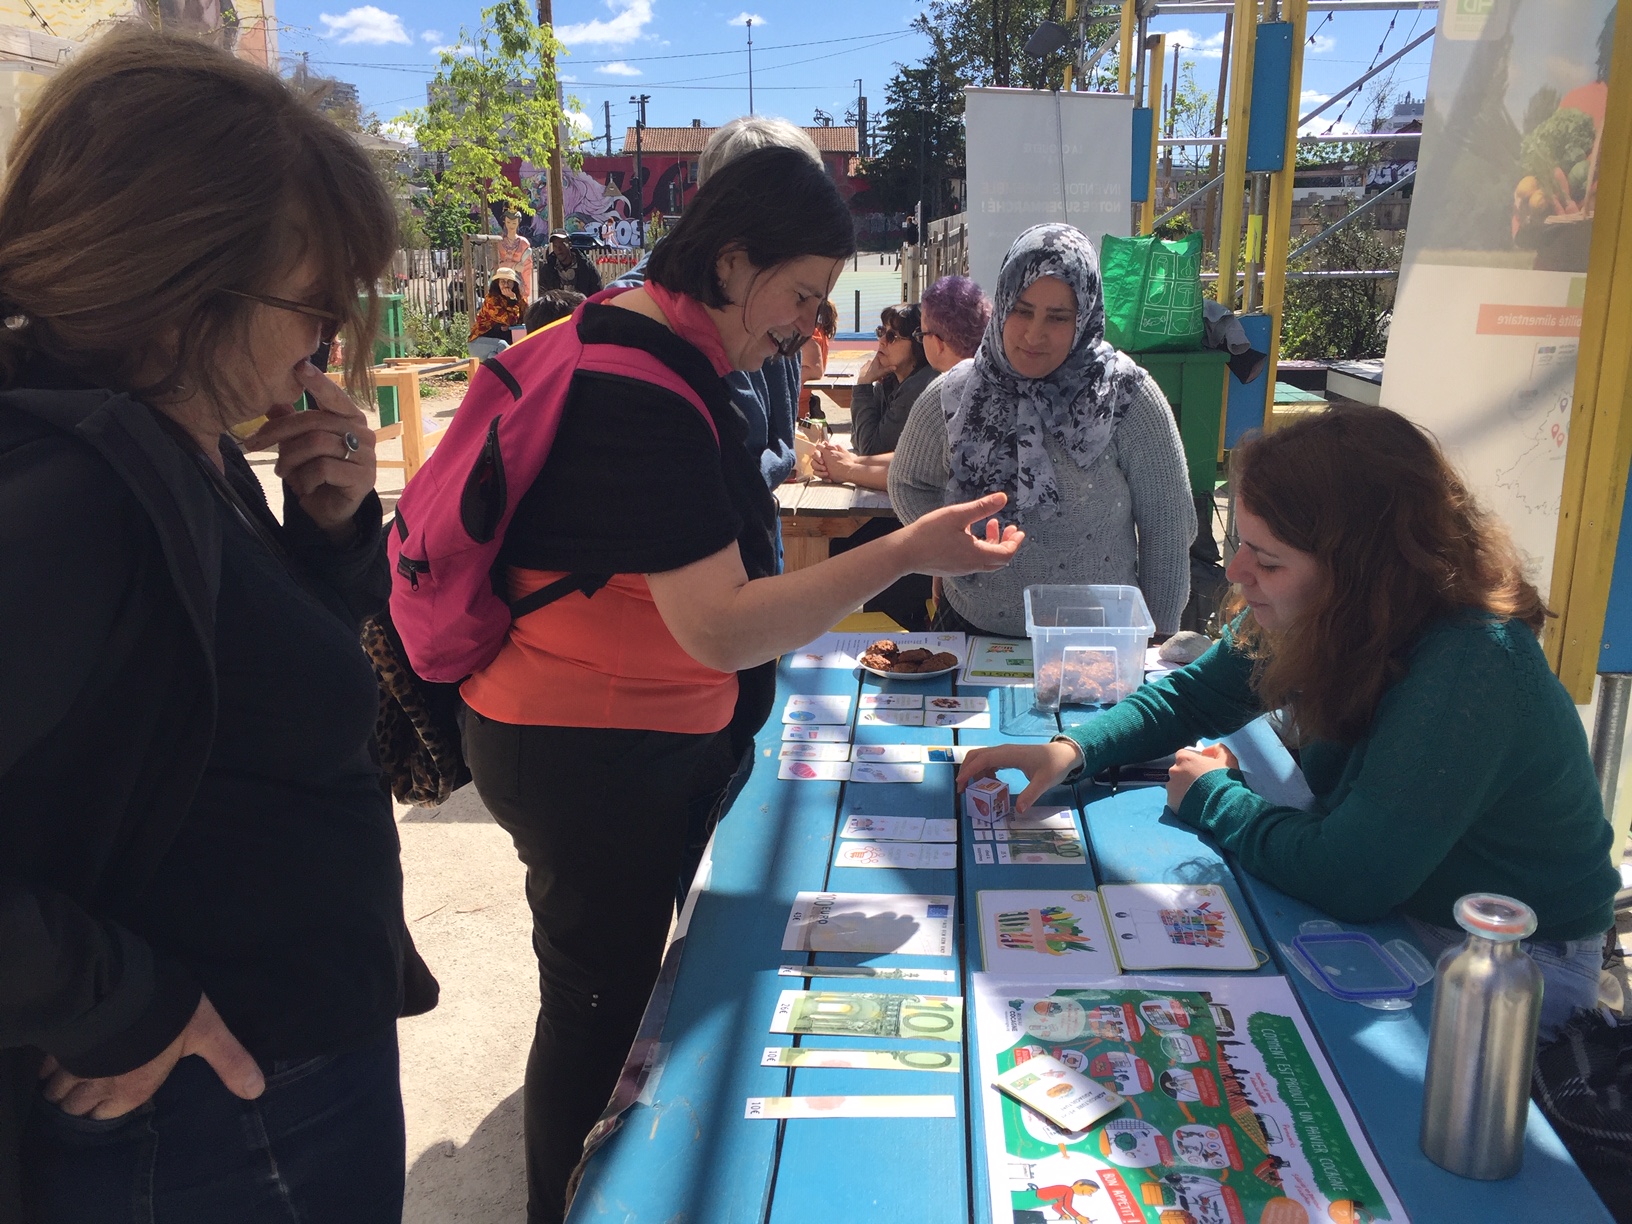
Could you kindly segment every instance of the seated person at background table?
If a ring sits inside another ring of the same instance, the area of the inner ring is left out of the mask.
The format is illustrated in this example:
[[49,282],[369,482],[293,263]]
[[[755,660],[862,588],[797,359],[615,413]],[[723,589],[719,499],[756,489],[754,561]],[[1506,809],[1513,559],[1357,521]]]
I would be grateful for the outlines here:
[[519,500],[500,555],[514,599],[568,574],[613,576],[591,595],[572,594],[514,621],[496,658],[464,683],[464,750],[480,796],[525,861],[542,1004],[524,1085],[530,1221],[558,1221],[584,1138],[611,1093],[655,980],[674,909],[676,880],[696,869],[689,820],[719,797],[739,766],[742,733],[751,739],[772,708],[775,657],[811,639],[906,572],[957,573],[1006,565],[1023,538],[1018,532],[971,535],[968,522],[989,520],[1004,503],[997,495],[935,513],[889,538],[795,573],[776,575],[777,508],[725,377],[798,350],[855,243],[852,217],[828,173],[801,150],[768,146],[717,169],[652,255],[645,286],[585,305],[574,321],[528,342],[547,346],[575,325],[581,339],[641,347],[689,381],[708,411],[636,380],[577,373],[544,471]]
[[[971,279],[960,276],[945,276],[936,281],[925,294],[920,304],[920,327],[911,338],[922,346],[929,365],[941,375],[974,355],[992,312],[991,302]],[[812,460],[818,477],[879,490],[887,489],[888,469],[894,453],[858,456],[834,442],[822,445]],[[937,379],[924,388],[926,392],[937,384]]]
[[583,294],[570,290],[544,290],[528,307],[524,319],[524,326],[529,334],[546,326],[553,321],[568,316],[586,298]]
[[858,455],[886,454],[894,450],[913,403],[938,373],[928,363],[922,343],[913,337],[920,327],[920,307],[916,304],[885,306],[877,332],[877,348],[857,376],[850,406],[853,448]]
[[603,287],[599,270],[586,254],[577,251],[565,230],[555,230],[549,237],[549,251],[541,262],[538,269],[539,289],[571,289],[587,296],[600,291]]
[[[38,1224],[300,1220],[321,1224],[398,1224],[406,1170],[396,1022],[409,996],[425,1011],[435,990],[405,931],[398,835],[373,752],[379,689],[358,632],[389,591],[373,437],[361,407],[307,361],[322,338],[346,331],[347,386],[366,396],[377,283],[395,249],[395,206],[365,152],[275,75],[190,37],[164,36],[133,23],[98,38],[44,84],[10,147],[0,217],[0,615],[0,1099],[0,1219]],[[246,441],[284,482],[281,523],[230,429],[261,419]]]
[[1237,447],[1232,462],[1240,545],[1228,569],[1242,610],[1217,644],[1196,662],[1146,684],[1112,708],[1049,744],[977,749],[959,771],[959,785],[1011,766],[1028,775],[1022,809],[1059,781],[1168,753],[1235,730],[1265,711],[1279,711],[1316,801],[1312,811],[1276,806],[1249,791],[1224,747],[1180,751],[1169,778],[1168,803],[1180,820],[1212,835],[1248,872],[1344,921],[1370,922],[1399,907],[1433,955],[1463,936],[1453,928],[1452,905],[1464,893],[1490,891],[1517,897],[1535,910],[1539,925],[1530,949],[1545,977],[1543,1035],[1597,998],[1601,950],[1619,880],[1609,861],[1611,839],[1580,718],[1536,642],[1547,612],[1501,525],[1479,508],[1431,438],[1401,416],[1381,408],[1335,408]]
[[830,350],[830,343],[836,333],[837,311],[832,299],[826,299],[817,310],[814,331],[801,350],[801,381],[806,384],[824,378]]
[[484,299],[471,324],[468,351],[471,357],[485,359],[503,351],[513,342],[513,329],[522,325],[527,304],[520,294],[519,278],[513,269],[499,266],[491,279]]
[[947,580],[937,604],[936,629],[1024,637],[1023,589],[1030,584],[1119,584],[1140,586],[1159,635],[1173,634],[1189,597],[1189,547],[1197,526],[1187,469],[1173,413],[1152,377],[1104,341],[1103,299],[1097,260],[1090,241],[1070,225],[1048,224],[1027,229],[1012,244],[999,273],[993,313],[973,361],[949,371],[915,406],[888,472],[891,505],[904,523],[943,505],[967,500],[964,490],[993,487],[1009,493],[1004,519],[1026,529],[1027,547],[1004,573]]

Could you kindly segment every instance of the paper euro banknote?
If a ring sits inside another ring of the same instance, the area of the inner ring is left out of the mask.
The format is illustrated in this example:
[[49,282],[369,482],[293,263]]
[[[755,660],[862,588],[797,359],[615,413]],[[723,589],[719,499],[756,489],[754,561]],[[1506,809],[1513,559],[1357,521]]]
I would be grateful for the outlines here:
[[956,980],[954,970],[891,966],[851,965],[780,965],[778,972],[780,976],[810,978],[837,978],[916,981],[951,983]]
[[781,994],[770,1031],[799,1034],[961,1040],[963,999],[957,996],[869,993],[865,992],[784,990]]
[[762,1065],[766,1066],[957,1072],[961,1069],[961,1055],[952,1051],[891,1049],[876,1050],[798,1047],[766,1047],[762,1057]]
[[751,1119],[880,1118],[892,1117],[915,1118],[952,1118],[956,1116],[954,1098],[950,1095],[879,1095],[871,1096],[748,1097],[744,1117]]

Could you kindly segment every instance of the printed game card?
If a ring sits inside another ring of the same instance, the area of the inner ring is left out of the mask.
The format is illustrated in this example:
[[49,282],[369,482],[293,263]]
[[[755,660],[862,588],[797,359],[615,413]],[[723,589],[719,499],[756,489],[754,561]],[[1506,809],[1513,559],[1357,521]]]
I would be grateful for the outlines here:
[[927,699],[925,707],[931,710],[973,712],[984,712],[989,710],[988,698],[977,696],[934,696]]
[[782,719],[783,723],[806,724],[844,724],[848,722],[851,698],[847,695],[809,694],[796,694],[789,697],[784,710]]
[[776,1033],[809,1034],[848,1037],[921,1038],[958,1042],[962,1036],[962,998],[958,996],[832,991],[783,990],[769,1030]]
[[978,895],[982,957],[985,972],[1020,977],[1042,977],[1060,981],[1118,973],[1096,891],[1088,889],[1065,891],[981,890]]
[[839,837],[891,841],[955,842],[957,838],[956,821],[950,818],[895,817],[854,814],[847,817],[840,830]]
[[926,711],[925,725],[930,727],[979,729],[991,727],[991,717],[988,711],[941,710]]
[[747,1119],[885,1118],[956,1118],[954,1097],[950,1095],[876,1095],[872,1096],[813,1096],[748,1098],[745,1113]]
[[924,746],[924,758],[926,762],[956,764],[961,763],[971,749],[971,745],[958,745],[954,746]]
[[818,761],[782,760],[777,775],[780,780],[815,781],[845,781],[849,779],[851,767],[849,761]]
[[961,1067],[961,1056],[951,1051],[890,1049],[873,1050],[802,1047],[766,1047],[763,1052],[761,1065],[767,1066],[958,1072]]
[[801,742],[789,742],[782,745],[779,754],[780,760],[835,761],[849,760],[850,746],[845,743]]
[[1083,844],[1075,831],[1020,831],[1010,830],[1008,840],[994,842],[993,847],[998,864],[1082,866],[1086,860]]
[[849,780],[858,783],[920,783],[924,781],[924,764],[876,764],[856,762],[851,764]]
[[791,909],[781,945],[783,951],[890,953],[944,957],[953,954],[955,902],[951,895],[829,892],[800,892]]
[[857,720],[858,725],[879,726],[921,726],[925,724],[925,711],[918,709],[867,708],[860,711]]
[[840,841],[834,860],[835,867],[948,870],[956,868],[956,845],[951,843],[865,841]]
[[922,694],[883,693],[870,692],[861,694],[858,705],[862,709],[921,709],[925,703]]
[[1222,887],[1208,884],[1133,884],[1105,886],[1101,891],[1101,901],[1118,960],[1126,971],[1141,969],[1179,969],[1252,970],[1259,964],[1257,955]]
[[788,724],[783,727],[781,739],[786,742],[800,742],[849,743],[850,737],[848,725],[833,725],[819,726]]
[[1050,1054],[1034,1054],[998,1076],[991,1082],[998,1089],[1046,1118],[1064,1131],[1080,1132],[1125,1103],[1125,1099],[1096,1081],[1081,1074]]
[[925,758],[924,746],[915,744],[856,744],[850,753],[850,759],[859,762],[863,761],[875,763],[922,763]]

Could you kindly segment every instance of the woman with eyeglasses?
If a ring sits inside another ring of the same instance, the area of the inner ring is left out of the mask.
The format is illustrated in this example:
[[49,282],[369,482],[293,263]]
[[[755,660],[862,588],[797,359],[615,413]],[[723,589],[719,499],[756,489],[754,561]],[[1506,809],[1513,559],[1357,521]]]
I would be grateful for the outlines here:
[[[377,305],[373,288],[395,249],[395,207],[357,144],[268,72],[195,41],[128,29],[106,35],[51,78],[15,137],[0,203],[0,581],[0,859],[0,1216],[59,1224],[180,1220],[398,1222],[404,1199],[404,1123],[398,1078],[397,1017],[435,997],[405,930],[397,830],[371,752],[379,691],[357,629],[388,593],[372,431],[351,397],[308,362],[323,337],[345,328],[348,386],[362,393]],[[243,426],[284,486],[281,522],[231,431]]]
[[936,628],[1012,637],[1025,636],[1022,591],[1033,584],[1121,584],[1141,587],[1159,635],[1175,633],[1189,596],[1189,547],[1197,527],[1186,464],[1172,411],[1151,376],[1104,341],[1103,297],[1096,254],[1089,239],[1070,225],[1046,224],[1026,230],[1013,242],[998,275],[993,312],[973,361],[955,368],[920,400],[900,438],[888,475],[890,502],[904,523],[958,500],[964,488],[1001,488],[1010,497],[1001,520],[1024,527],[1029,541],[1012,566],[997,574],[946,579],[935,612]]
[[914,402],[937,374],[929,364],[921,340],[914,337],[921,327],[920,307],[916,303],[884,308],[877,331],[877,350],[858,374],[851,405],[853,451],[860,456],[893,452]]

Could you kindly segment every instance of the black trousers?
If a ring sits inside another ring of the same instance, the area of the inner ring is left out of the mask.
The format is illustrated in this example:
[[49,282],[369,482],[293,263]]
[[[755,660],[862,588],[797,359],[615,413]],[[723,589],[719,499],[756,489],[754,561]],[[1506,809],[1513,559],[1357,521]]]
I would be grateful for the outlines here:
[[483,803],[512,838],[526,870],[526,894],[533,917],[533,942],[539,968],[540,1006],[525,1078],[524,1107],[529,1224],[556,1224],[564,1218],[566,1186],[582,1154],[582,1143],[611,1095],[657,975],[673,914],[678,876],[686,869],[696,812],[716,807],[737,766],[727,733],[697,735],[635,730],[518,726],[489,720],[467,708],[463,748]]

